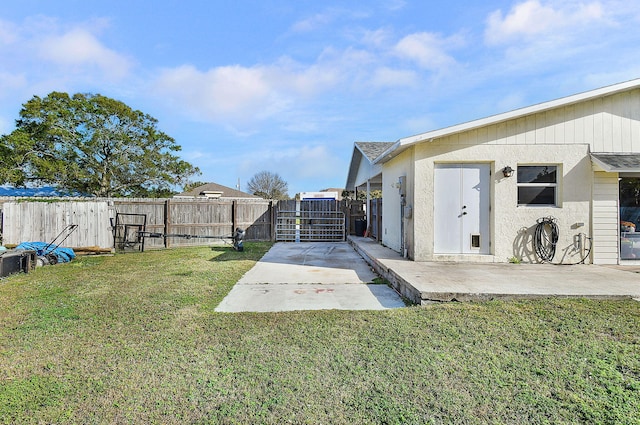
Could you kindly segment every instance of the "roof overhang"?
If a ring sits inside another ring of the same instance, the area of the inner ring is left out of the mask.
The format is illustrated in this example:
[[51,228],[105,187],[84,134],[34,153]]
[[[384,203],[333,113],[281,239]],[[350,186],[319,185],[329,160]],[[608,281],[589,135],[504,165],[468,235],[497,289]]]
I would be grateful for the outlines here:
[[372,190],[382,190],[382,173],[372,176],[366,181],[354,186],[356,191],[366,191],[367,189]]
[[351,160],[345,187],[346,190],[351,191],[355,190],[357,175],[360,164],[364,157],[361,151],[354,144],[354,148]]
[[[354,147],[346,182],[345,189],[351,191],[361,187],[368,181],[370,185],[375,184],[381,185],[380,167],[374,161],[380,154],[386,152],[385,147],[389,145],[396,144],[391,142],[355,142]],[[364,164],[366,172],[362,175],[361,165]]]
[[640,153],[591,153],[591,157],[593,164],[603,171],[610,172],[624,173],[628,172],[636,173],[640,172]]

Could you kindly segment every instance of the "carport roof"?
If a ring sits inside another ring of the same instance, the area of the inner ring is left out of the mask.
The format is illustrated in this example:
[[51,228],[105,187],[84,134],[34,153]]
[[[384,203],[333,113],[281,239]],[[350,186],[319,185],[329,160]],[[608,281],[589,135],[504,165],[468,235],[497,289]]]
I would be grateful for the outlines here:
[[[354,148],[349,169],[345,189],[351,191],[355,189],[356,181],[358,178],[358,171],[363,160],[366,160],[370,166],[374,164],[374,160],[377,158],[394,145],[394,142],[361,142],[354,142]],[[370,178],[374,176],[366,176]]]
[[610,172],[640,172],[640,153],[592,153],[591,156],[593,162],[605,171]]
[[372,162],[394,144],[394,142],[356,142],[355,144],[358,149],[368,159]]

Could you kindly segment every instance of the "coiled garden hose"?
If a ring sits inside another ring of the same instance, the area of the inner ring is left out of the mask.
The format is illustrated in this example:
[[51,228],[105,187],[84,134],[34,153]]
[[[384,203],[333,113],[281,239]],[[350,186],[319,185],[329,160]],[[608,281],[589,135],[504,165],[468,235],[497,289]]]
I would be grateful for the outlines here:
[[559,230],[555,218],[551,217],[545,217],[537,220],[537,224],[535,230],[533,244],[534,242],[535,251],[539,259],[543,262],[552,262],[553,258],[555,257],[556,247],[559,237]]

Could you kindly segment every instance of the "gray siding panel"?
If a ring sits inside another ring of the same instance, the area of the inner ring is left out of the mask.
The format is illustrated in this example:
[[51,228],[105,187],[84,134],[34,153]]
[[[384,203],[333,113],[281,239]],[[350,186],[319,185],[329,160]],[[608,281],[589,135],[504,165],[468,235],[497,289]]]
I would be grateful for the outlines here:
[[593,264],[617,264],[619,257],[618,251],[619,241],[618,180],[618,173],[594,172],[594,180],[592,208],[593,234]]

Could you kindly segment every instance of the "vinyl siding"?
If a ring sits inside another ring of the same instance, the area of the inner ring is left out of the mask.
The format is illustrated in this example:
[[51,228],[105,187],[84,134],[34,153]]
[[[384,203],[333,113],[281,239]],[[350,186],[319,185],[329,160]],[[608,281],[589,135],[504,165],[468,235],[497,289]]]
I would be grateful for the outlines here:
[[618,181],[618,173],[594,172],[594,179],[592,209],[593,248],[592,249],[594,264],[617,264],[619,256],[618,253],[619,238]]
[[439,140],[451,145],[466,146],[484,143],[499,145],[518,145],[589,144],[591,152],[640,152],[640,89],[635,89],[630,91],[616,94],[521,117],[456,134],[446,136]]

